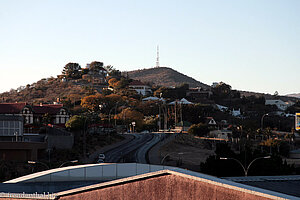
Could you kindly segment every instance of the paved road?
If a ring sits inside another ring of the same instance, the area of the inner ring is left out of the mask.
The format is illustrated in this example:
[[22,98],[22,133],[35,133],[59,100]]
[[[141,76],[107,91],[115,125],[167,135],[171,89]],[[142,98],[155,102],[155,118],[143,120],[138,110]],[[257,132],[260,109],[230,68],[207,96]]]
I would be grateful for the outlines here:
[[145,164],[149,163],[149,159],[147,157],[148,152],[150,149],[164,138],[164,134],[161,134],[153,133],[153,138],[142,146],[135,151],[135,155],[136,161],[137,163],[141,163]]
[[[106,157],[105,162],[137,162],[136,153],[135,153],[138,149],[146,144],[154,138],[154,135],[152,134],[132,134],[135,138],[131,141],[118,147],[107,152],[105,152]],[[143,156],[140,152],[139,156]]]

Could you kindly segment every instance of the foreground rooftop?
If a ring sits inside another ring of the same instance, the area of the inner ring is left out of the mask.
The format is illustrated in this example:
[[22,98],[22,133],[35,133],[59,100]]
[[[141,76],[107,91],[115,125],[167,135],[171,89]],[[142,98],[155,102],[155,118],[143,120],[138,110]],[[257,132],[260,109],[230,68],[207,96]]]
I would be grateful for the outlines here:
[[[101,164],[92,164],[75,166],[53,169],[32,174],[5,182],[0,185],[1,197],[8,197],[4,195],[10,193],[17,194],[24,193],[29,194],[36,193],[41,194],[49,192],[53,196],[41,197],[40,195],[39,199],[118,199],[239,199],[300,199],[296,194],[284,194],[279,191],[273,191],[267,188],[261,188],[239,182],[236,180],[222,179],[195,172],[174,167],[155,165],[131,163],[103,163]],[[38,198],[29,197],[33,200]]]

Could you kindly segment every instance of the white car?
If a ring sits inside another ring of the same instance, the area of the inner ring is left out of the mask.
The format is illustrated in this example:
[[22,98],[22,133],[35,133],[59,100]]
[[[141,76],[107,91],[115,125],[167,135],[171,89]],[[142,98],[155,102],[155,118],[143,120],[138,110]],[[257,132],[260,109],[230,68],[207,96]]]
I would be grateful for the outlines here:
[[99,153],[98,159],[106,160],[105,159],[105,154],[101,153],[100,155]]

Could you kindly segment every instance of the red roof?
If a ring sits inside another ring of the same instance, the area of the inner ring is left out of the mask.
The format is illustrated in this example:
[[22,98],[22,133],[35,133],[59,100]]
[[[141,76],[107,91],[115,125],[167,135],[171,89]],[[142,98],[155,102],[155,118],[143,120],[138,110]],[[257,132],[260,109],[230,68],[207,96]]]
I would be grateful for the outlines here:
[[0,103],[0,114],[19,114],[27,104],[25,103]]
[[128,85],[139,85],[137,86],[141,85],[145,86],[143,85],[147,85],[142,82],[138,80],[134,80]]
[[39,114],[43,114],[47,113],[52,114],[57,114],[63,106],[63,104],[50,104],[42,105],[30,106],[26,103],[0,103],[0,114],[20,114],[24,107],[27,105],[27,106],[32,108],[33,112],[34,113]]
[[33,106],[33,112],[37,114],[43,114],[47,113],[52,114],[57,114],[63,106],[63,104],[46,104],[48,105],[43,105]]

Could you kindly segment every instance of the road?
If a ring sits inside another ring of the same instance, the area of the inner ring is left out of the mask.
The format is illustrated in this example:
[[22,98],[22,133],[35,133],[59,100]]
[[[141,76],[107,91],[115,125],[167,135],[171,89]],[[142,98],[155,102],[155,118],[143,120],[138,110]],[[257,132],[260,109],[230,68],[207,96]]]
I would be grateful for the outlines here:
[[161,134],[156,134],[148,133],[146,134],[132,134],[135,138],[129,142],[109,151],[105,152],[106,157],[105,162],[115,162],[113,163],[121,162],[125,162],[130,163],[128,162],[144,163],[148,163],[147,160],[147,153],[150,148],[162,139]]

